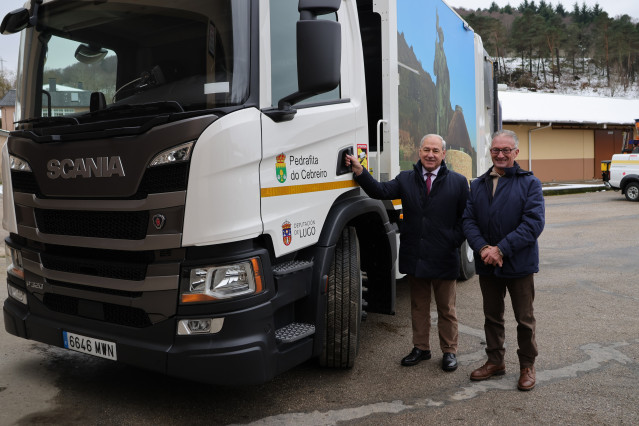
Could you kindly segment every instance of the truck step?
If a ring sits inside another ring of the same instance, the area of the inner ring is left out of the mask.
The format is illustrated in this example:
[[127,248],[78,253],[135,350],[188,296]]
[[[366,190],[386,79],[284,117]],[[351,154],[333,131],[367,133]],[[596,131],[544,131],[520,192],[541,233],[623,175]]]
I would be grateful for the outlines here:
[[313,264],[313,261],[294,260],[281,263],[273,266],[272,270],[274,275],[284,275],[300,271],[308,268],[312,268]]
[[303,323],[291,323],[275,331],[275,336],[278,343],[289,343],[294,342],[303,338],[315,334],[315,326],[311,324]]

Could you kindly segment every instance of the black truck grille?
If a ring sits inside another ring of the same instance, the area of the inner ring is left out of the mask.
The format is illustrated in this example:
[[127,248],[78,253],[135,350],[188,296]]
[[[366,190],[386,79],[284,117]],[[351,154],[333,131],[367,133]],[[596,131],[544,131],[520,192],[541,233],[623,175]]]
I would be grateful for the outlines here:
[[123,263],[105,261],[103,258],[87,259],[60,257],[46,253],[41,253],[41,260],[44,267],[48,269],[53,270],[86,275],[133,281],[141,281],[146,278],[147,263]]
[[34,173],[28,172],[19,171],[11,170],[11,177],[13,189],[17,192],[30,193],[39,195],[40,191],[37,183],[33,174]]
[[89,318],[114,324],[138,328],[144,328],[152,325],[148,316],[142,309],[106,303],[96,302],[58,294],[45,293],[43,302],[48,309],[64,314]]
[[189,163],[180,163],[173,165],[158,166],[147,169],[144,175],[138,191],[139,196],[145,196],[149,194],[181,191],[185,191],[187,186],[188,180]]
[[140,240],[145,238],[149,221],[149,215],[147,211],[131,212],[105,212],[35,209],[35,215],[38,228],[41,232],[49,234],[116,239]]

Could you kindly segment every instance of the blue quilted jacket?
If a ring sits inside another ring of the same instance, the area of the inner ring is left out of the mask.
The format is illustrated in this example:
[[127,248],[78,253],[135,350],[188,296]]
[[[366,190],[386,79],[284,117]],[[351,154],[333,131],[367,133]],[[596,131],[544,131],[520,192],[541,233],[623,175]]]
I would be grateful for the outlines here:
[[[463,217],[463,229],[469,244],[475,253],[475,267],[478,275],[494,275],[498,277],[515,278],[539,272],[539,250],[537,240],[544,228],[545,220],[545,209],[541,183],[530,171],[522,170],[516,162],[514,167],[505,170],[505,175],[499,179],[496,191],[493,198],[492,191],[492,177],[489,176],[491,169],[471,183],[471,191]],[[479,255],[479,250],[486,245],[498,246],[504,255],[503,267],[495,267],[483,264]]]

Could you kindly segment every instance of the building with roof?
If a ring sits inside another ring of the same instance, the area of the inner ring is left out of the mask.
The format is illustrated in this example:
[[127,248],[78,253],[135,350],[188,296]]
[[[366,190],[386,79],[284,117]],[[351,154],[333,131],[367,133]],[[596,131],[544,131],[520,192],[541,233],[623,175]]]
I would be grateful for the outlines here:
[[14,120],[16,97],[16,90],[11,88],[0,101],[0,110],[1,124],[0,129],[8,131],[14,131]]
[[[90,100],[91,92],[83,89],[83,85],[80,81],[77,88],[63,85],[57,84],[55,78],[49,78],[49,83],[43,86],[44,91],[48,95],[51,107],[51,116],[61,116],[73,114],[89,110],[90,106]],[[46,97],[43,101],[42,116],[45,117],[49,114]]]
[[[78,83],[78,87],[73,87],[57,84],[55,78],[49,78],[49,82],[43,86],[43,97],[42,116],[45,117],[49,116],[49,106],[50,104],[51,116],[60,116],[78,113],[89,110],[91,92],[83,89],[82,81]],[[2,118],[1,129],[11,131],[15,130],[14,123],[16,96],[16,90],[14,89],[7,92],[4,98],[0,99],[0,117]]]
[[618,98],[565,95],[546,93],[504,91],[500,90],[499,95],[502,111],[502,120],[503,128],[516,132],[520,142],[520,152],[517,160],[521,167],[530,170],[543,182],[555,182],[597,179],[601,178],[600,163],[604,160],[609,160],[613,154],[621,152],[624,141],[639,137],[635,132],[635,119],[639,119],[639,100]]

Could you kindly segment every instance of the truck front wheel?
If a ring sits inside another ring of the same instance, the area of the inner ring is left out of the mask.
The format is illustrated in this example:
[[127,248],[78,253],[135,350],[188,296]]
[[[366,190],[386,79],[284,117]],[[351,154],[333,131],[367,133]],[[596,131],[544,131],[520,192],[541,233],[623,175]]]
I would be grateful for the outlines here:
[[355,228],[347,226],[342,232],[341,236],[336,245],[334,256],[329,272],[327,290],[326,330],[324,348],[320,357],[320,364],[325,367],[340,368],[350,368],[354,365],[354,361],[358,348],[359,327],[362,313],[361,278],[359,248]]
[[626,186],[625,191],[625,196],[628,201],[639,201],[639,183],[635,182],[631,182]]

